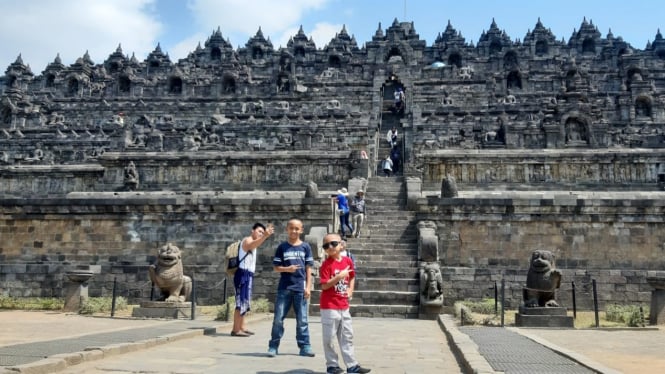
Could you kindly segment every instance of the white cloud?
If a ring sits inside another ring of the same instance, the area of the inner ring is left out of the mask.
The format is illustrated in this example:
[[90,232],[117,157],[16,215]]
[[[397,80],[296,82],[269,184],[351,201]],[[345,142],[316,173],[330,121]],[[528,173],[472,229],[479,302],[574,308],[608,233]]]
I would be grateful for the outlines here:
[[322,48],[330,42],[342,29],[343,25],[339,24],[317,23],[314,29],[308,36],[311,36],[315,43],[318,49]]
[[172,62],[176,63],[180,59],[187,57],[189,54],[195,50],[197,45],[200,43],[202,47],[204,42],[209,35],[204,35],[203,33],[199,33],[190,36],[185,39],[180,41],[169,49],[168,53],[170,58]]
[[3,16],[3,20],[0,24],[0,69],[0,73],[21,54],[24,62],[30,66],[35,74],[39,74],[59,54],[64,64],[70,64],[87,51],[95,63],[102,63],[121,43],[124,54],[131,55],[134,51],[140,60],[155,48],[154,42],[162,30],[162,26],[151,14],[156,0],[62,0],[58,1],[46,0],[32,0],[28,1],[1,1],[0,12]]
[[295,28],[295,32],[292,32],[286,36],[286,41],[296,33],[305,12],[322,8],[330,0],[290,0],[286,1],[264,0],[190,0],[188,6],[192,11],[199,28],[206,30],[215,30],[220,26],[224,35],[238,35],[246,39],[236,39],[235,42],[244,44],[250,37],[254,36],[260,27],[262,32],[266,38],[277,36],[277,40],[271,40],[276,49],[280,44],[286,46],[283,35]]

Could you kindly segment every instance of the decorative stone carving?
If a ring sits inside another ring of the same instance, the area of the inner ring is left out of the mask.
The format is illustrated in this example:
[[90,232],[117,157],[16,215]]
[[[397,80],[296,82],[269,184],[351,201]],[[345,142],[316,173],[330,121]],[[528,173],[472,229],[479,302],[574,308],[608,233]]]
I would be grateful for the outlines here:
[[439,264],[435,262],[423,263],[419,270],[420,280],[420,304],[427,306],[439,306],[443,305],[443,282]]
[[458,196],[458,191],[456,181],[452,175],[448,174],[442,181],[441,188],[441,198],[452,198]]
[[130,161],[128,165],[125,167],[124,174],[124,184],[126,189],[133,191],[138,189],[139,185],[139,175],[135,165],[133,161]]
[[651,325],[661,325],[665,324],[665,275],[659,276],[651,276],[646,278],[649,285],[654,288],[651,295],[651,301],[649,321]]
[[312,181],[309,181],[306,186],[305,198],[317,198],[319,195],[318,187],[316,183]]
[[150,278],[154,285],[162,291],[163,301],[172,302],[183,302],[188,301],[192,290],[192,281],[190,277],[183,274],[183,268],[181,258],[181,250],[170,242],[159,249],[156,264],[151,264],[148,269]]
[[422,189],[422,180],[417,177],[406,177],[405,181],[407,193],[407,207],[410,209],[416,208],[418,199],[421,197]]
[[420,221],[418,224],[419,235],[418,244],[418,257],[420,261],[429,262],[438,262],[438,237],[436,234],[436,224],[431,221]]
[[561,274],[555,267],[555,256],[552,252],[545,250],[537,250],[532,253],[527,278],[526,286],[523,290],[524,304],[526,308],[537,307],[557,307],[559,306],[555,299],[556,289],[560,288],[561,278]]

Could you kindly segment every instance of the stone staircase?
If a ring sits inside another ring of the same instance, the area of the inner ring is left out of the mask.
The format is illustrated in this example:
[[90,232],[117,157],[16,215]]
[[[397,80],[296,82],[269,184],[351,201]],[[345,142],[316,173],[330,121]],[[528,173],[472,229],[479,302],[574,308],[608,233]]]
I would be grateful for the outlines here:
[[[398,131],[399,144],[401,144],[403,139],[403,135],[401,131],[401,127],[400,120],[401,116],[390,113],[385,113],[382,118],[382,122],[380,128],[379,145],[377,155],[378,161],[376,165],[376,175],[384,176],[381,166],[381,162],[386,156],[390,155],[391,149],[389,144],[386,139],[386,135],[393,127],[397,127]],[[403,165],[400,165],[396,173],[394,169],[393,171],[394,175],[402,175]]]
[[[418,318],[419,308],[419,284],[417,256],[417,230],[414,220],[415,214],[406,210],[406,195],[403,177],[372,177],[368,182],[366,194],[368,215],[360,238],[349,238],[348,247],[355,257],[357,270],[356,289],[351,305],[352,316],[373,317]],[[312,295],[310,311],[318,316],[320,289],[317,285]]]

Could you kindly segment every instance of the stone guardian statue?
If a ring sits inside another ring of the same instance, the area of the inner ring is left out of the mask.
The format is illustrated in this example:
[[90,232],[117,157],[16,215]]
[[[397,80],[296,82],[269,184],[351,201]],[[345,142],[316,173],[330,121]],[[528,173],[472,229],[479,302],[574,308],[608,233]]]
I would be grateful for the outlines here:
[[170,242],[159,249],[156,264],[150,265],[148,269],[150,278],[153,283],[162,293],[163,297],[162,301],[173,302],[184,302],[189,300],[192,289],[192,281],[190,277],[183,274],[183,268],[181,260],[181,250]]
[[526,308],[539,307],[557,307],[559,306],[555,299],[556,289],[560,288],[561,278],[561,274],[555,267],[555,256],[552,252],[545,250],[536,250],[531,254],[530,266],[527,275],[526,287],[523,289],[524,305]]

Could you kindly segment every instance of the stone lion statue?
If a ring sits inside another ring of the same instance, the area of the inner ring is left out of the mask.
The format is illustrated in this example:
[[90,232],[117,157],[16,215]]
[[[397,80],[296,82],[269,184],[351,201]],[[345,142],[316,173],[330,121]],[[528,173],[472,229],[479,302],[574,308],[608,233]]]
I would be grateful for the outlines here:
[[421,305],[443,305],[443,284],[441,272],[438,263],[424,263],[426,264],[419,269],[420,279],[420,299]]
[[523,290],[524,303],[525,307],[557,307],[559,306],[555,299],[555,291],[560,287],[561,279],[561,273],[555,267],[555,256],[552,252],[545,250],[535,250],[532,254],[528,272],[526,286]]
[[148,269],[150,278],[154,285],[161,290],[163,297],[162,301],[173,302],[185,302],[189,299],[192,289],[192,281],[190,277],[183,274],[183,268],[181,260],[181,250],[170,242],[159,249],[158,254],[157,263],[150,265]]

